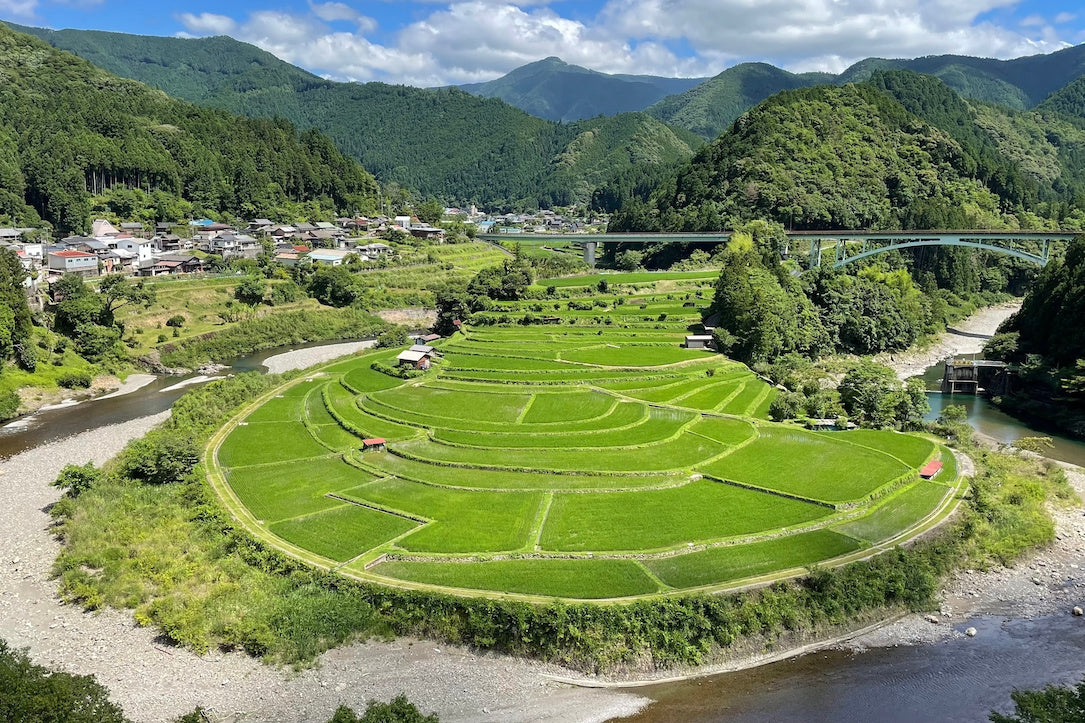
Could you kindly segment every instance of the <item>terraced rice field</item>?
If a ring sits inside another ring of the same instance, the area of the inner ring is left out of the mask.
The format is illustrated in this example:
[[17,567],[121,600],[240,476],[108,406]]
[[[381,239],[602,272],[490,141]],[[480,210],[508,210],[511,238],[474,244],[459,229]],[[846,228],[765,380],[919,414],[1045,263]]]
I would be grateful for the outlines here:
[[[920,481],[915,470],[940,452],[927,439],[885,431],[815,432],[767,421],[766,410],[777,392],[748,369],[717,354],[680,347],[688,324],[699,318],[697,289],[664,294],[626,292],[623,304],[607,296],[588,323],[583,310],[558,312],[556,324],[475,326],[437,343],[442,356],[424,377],[404,380],[375,371],[373,362],[388,363],[397,352],[378,351],[331,365],[269,397],[237,419],[213,451],[226,485],[254,521],[257,534],[311,560],[359,577],[391,584],[432,586],[453,590],[593,600],[669,593],[690,588],[720,588],[858,553],[898,537],[940,508],[953,492],[955,465],[939,483]],[[385,448],[362,450],[361,438],[384,437]],[[677,276],[667,283],[704,283],[703,275]]]

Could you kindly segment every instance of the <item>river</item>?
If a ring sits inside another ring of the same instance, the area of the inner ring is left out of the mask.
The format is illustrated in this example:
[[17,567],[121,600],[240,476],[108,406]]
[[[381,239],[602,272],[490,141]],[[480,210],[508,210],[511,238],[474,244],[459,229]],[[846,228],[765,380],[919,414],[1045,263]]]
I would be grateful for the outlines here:
[[[184,377],[160,376],[149,384],[131,393],[88,400],[75,405],[46,409],[8,423],[0,428],[0,460],[36,446],[96,428],[156,414],[169,409],[176,400],[189,389],[184,383],[197,379],[196,373]],[[288,351],[328,345],[326,341],[309,344],[270,349],[236,359],[222,374],[233,374],[254,371],[266,371],[264,360]]]

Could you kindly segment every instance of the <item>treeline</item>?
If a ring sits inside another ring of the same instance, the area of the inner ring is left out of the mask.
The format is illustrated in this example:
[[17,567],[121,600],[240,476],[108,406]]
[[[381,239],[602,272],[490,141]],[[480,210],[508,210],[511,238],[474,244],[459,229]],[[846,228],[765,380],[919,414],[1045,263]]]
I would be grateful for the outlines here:
[[1045,267],[1024,298],[1021,308],[1002,325],[985,347],[986,357],[1011,362],[1016,372],[1009,394],[997,401],[1013,410],[1035,419],[1041,424],[1085,437],[1085,331],[1077,321],[1085,311],[1085,237],[1079,237],[1070,244],[1063,258],[1055,258]]
[[1072,118],[1052,113],[1023,113],[965,101],[938,79],[908,71],[875,72],[867,82],[838,87],[825,85],[779,92],[739,117],[727,131],[664,181],[645,199],[631,193],[609,227],[615,231],[720,231],[756,218],[771,219],[793,229],[857,229],[1079,227],[1085,217],[1085,135]]
[[478,98],[456,88],[426,89],[380,83],[339,83],[321,79],[251,46],[225,37],[193,39],[149,38],[124,34],[25,28],[120,75],[148,83],[175,97],[255,118],[283,118],[300,128],[316,128],[331,138],[339,149],[360,162],[386,184],[451,204],[470,204],[501,210],[548,208],[588,202],[595,187],[610,176],[637,164],[676,163],[689,159],[702,140],[641,113],[593,118],[565,125],[534,117],[497,99]]
[[357,163],[343,156],[327,137],[315,131],[298,132],[288,121],[242,118],[175,100],[139,84],[112,76],[82,60],[0,25],[0,154],[0,218],[19,225],[38,225],[44,220],[61,232],[86,232],[93,204],[130,206],[137,201],[155,220],[173,221],[192,216],[276,217],[318,210],[326,215],[376,210],[378,190],[374,178]]
[[[267,375],[242,375],[190,392],[175,404],[173,414],[159,430],[132,444],[109,466],[61,476],[70,491],[53,509],[65,545],[55,565],[64,597],[92,609],[107,605],[134,607],[138,620],[158,626],[168,639],[199,651],[215,646],[242,648],[252,654],[292,663],[311,661],[324,650],[368,634],[391,631],[563,663],[583,670],[604,671],[633,664],[662,668],[707,662],[727,647],[751,639],[766,645],[791,633],[818,632],[836,625],[851,625],[890,610],[923,610],[933,604],[941,577],[956,566],[1008,562],[1030,546],[1052,538],[1053,526],[1043,509],[1046,494],[1070,494],[1060,469],[1036,461],[976,453],[979,469],[973,498],[952,528],[939,537],[842,568],[816,571],[799,580],[735,595],[683,595],[616,605],[550,603],[537,605],[400,590],[355,581],[293,561],[239,530],[211,494],[191,453],[192,444],[201,444],[241,405],[277,386],[283,378]],[[935,431],[967,438],[949,427]]]

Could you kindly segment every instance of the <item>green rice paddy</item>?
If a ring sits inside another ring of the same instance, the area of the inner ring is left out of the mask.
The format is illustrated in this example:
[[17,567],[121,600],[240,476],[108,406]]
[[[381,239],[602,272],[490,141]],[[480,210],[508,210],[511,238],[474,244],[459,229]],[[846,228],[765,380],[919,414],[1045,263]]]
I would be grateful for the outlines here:
[[[665,283],[679,290],[665,293],[636,288],[622,296],[603,296],[594,310],[568,310],[562,301],[541,306],[557,323],[471,327],[436,343],[440,354],[426,376],[404,380],[376,371],[372,364],[394,361],[395,350],[374,351],[326,366],[320,375],[289,385],[242,414],[222,434],[213,461],[256,533],[305,558],[365,579],[391,584],[540,598],[609,599],[729,586],[826,562],[896,540],[941,508],[956,480],[951,456],[938,483],[919,481],[916,470],[940,451],[922,437],[880,431],[812,432],[766,420],[775,390],[743,366],[711,352],[682,348],[683,337],[700,316],[711,274],[607,276],[611,284]],[[362,450],[361,438],[383,437],[385,448]],[[526,307],[509,304],[499,307],[519,319]]]

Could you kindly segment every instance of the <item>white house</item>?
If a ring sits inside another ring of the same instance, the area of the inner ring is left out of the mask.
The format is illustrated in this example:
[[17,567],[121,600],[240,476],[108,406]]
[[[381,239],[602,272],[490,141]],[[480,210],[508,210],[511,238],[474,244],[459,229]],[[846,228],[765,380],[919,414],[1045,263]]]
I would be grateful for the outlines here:
[[134,255],[134,259],[137,266],[143,266],[145,262],[151,262],[157,249],[156,242],[150,239],[134,238],[118,238],[116,248],[122,250],[130,252]]
[[86,277],[98,275],[98,258],[95,254],[71,249],[67,250],[53,251],[48,254],[48,267],[51,272],[66,273],[75,273]]

